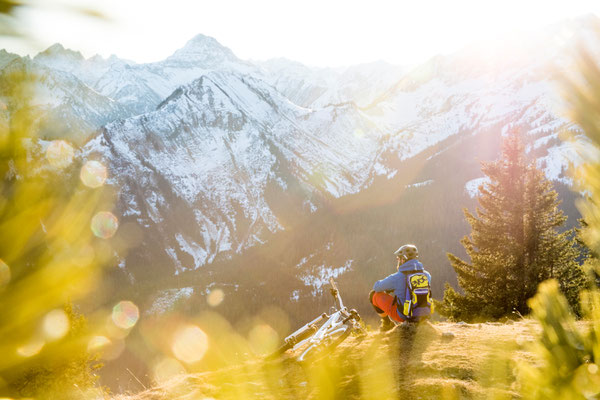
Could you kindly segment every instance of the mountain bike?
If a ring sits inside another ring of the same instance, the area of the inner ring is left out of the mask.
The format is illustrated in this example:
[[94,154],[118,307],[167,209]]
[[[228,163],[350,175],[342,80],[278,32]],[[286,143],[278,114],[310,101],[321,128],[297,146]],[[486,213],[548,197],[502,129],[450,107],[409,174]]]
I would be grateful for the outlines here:
[[291,349],[293,353],[300,351],[299,355],[296,358],[297,361],[302,362],[315,358],[320,354],[333,349],[345,340],[350,334],[355,333],[363,335],[367,333],[360,323],[361,319],[357,311],[353,309],[349,310],[344,306],[343,302],[333,278],[330,278],[330,292],[335,301],[335,306],[330,310],[330,314],[324,313],[306,324],[285,338],[282,346],[269,357],[276,357]]

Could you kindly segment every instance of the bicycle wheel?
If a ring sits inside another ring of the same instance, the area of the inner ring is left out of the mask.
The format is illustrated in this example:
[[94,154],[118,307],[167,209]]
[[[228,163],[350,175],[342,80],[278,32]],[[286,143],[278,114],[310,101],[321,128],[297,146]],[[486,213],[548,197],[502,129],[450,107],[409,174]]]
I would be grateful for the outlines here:
[[318,357],[323,355],[337,347],[341,343],[350,335],[351,331],[350,326],[345,324],[326,335],[321,342],[309,345],[300,355],[297,359],[299,362],[303,362],[311,360],[316,360]]

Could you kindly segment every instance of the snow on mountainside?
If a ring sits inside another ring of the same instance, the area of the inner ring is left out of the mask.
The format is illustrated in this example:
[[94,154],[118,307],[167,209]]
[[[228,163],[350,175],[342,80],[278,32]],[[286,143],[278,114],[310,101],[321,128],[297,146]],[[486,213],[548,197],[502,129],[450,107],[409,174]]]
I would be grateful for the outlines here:
[[[409,194],[444,184],[439,174],[407,178],[401,166],[433,148],[426,160],[430,168],[445,169],[437,160],[452,160],[459,192],[475,193],[478,182],[472,170],[460,170],[462,155],[445,157],[450,151],[460,155],[460,140],[477,136],[496,138],[513,127],[523,131],[533,153],[549,178],[568,184],[564,170],[569,161],[576,161],[571,145],[560,143],[556,137],[561,129],[577,130],[562,116],[555,86],[560,72],[573,67],[567,51],[579,39],[600,48],[590,35],[598,19],[587,17],[552,26],[541,32],[493,43],[477,44],[449,56],[437,56],[410,71],[380,62],[341,69],[315,69],[283,59],[254,64],[241,60],[214,39],[199,34],[166,60],[140,65],[113,57],[83,59],[80,54],[55,45],[31,60],[0,52],[0,67],[3,71],[20,62],[48,77],[40,87],[40,101],[54,115],[73,115],[86,130],[104,125],[84,149],[84,158],[100,158],[110,166],[113,184],[119,191],[118,213],[124,223],[137,224],[145,239],[122,263],[128,271],[136,269],[135,279],[148,279],[147,268],[164,275],[184,273],[236,255],[284,230],[290,214],[309,215],[339,198],[367,192],[379,180],[390,186],[399,181]],[[339,273],[356,270],[339,261],[326,261],[315,258],[301,273],[305,283],[320,282],[335,265]]]
[[[393,89],[365,110],[378,125],[391,134],[387,146],[402,158],[407,159],[450,136],[465,132],[479,133],[499,124],[503,133],[512,126],[518,126],[531,136],[537,139],[556,133],[562,129],[572,129],[571,125],[562,115],[564,111],[559,94],[557,77],[573,66],[568,55],[570,49],[579,40],[586,42],[596,51],[600,47],[588,37],[596,21],[596,17],[570,21],[550,27],[541,34],[511,38],[492,46],[488,43],[471,46],[456,54],[445,57],[435,57],[404,76]],[[561,179],[561,166],[557,172],[548,170],[548,177],[554,180]],[[576,157],[568,156],[562,159],[561,165],[566,168],[570,161],[576,161]],[[573,153],[572,146],[563,143],[563,152]]]
[[293,102],[306,107],[319,108],[334,104],[353,102],[360,106],[367,106],[393,86],[406,72],[405,68],[389,64],[382,61],[343,68],[310,68],[299,63],[285,59],[274,59],[258,64],[263,70],[265,80],[276,88]]
[[210,70],[229,70],[241,72],[255,71],[255,67],[239,59],[228,49],[219,44],[215,39],[202,35],[197,35],[167,59],[155,63],[139,64],[122,60],[112,56],[107,61],[97,56],[84,60],[79,53],[64,49],[61,45],[57,44],[36,56],[35,61],[58,70],[72,73],[92,88],[105,96],[118,102],[131,110],[133,114],[140,114],[152,110],[178,87],[188,83]]
[[29,100],[29,105],[36,107],[38,121],[39,133],[42,138],[66,138],[80,143],[88,138],[91,133],[104,124],[129,115],[126,109],[116,102],[101,95],[80,81],[70,73],[50,68],[27,59],[17,57],[6,63],[0,71],[0,94],[11,109],[16,107],[13,103],[18,100],[10,98],[10,81],[15,74],[27,73],[33,78],[32,96]]
[[[137,221],[141,226],[159,225],[173,234],[162,243],[179,270],[194,269],[212,261],[219,252],[238,251],[262,241],[264,233],[282,229],[276,216],[264,199],[268,182],[273,182],[284,191],[292,178],[301,180],[307,200],[313,191],[324,190],[337,197],[360,190],[366,183],[378,152],[377,139],[380,135],[364,115],[353,106],[333,107],[317,111],[308,110],[294,105],[265,83],[251,76],[228,72],[211,72],[174,92],[154,112],[109,124],[86,148],[91,157],[100,155],[109,164],[121,191],[125,216],[137,216]],[[188,232],[174,224],[172,214],[181,211],[181,207],[187,207],[195,222]],[[180,253],[191,255],[194,261],[188,265],[181,264]],[[293,171],[293,178],[281,173],[282,164]],[[239,230],[240,220],[249,225],[248,230]],[[361,129],[362,136],[347,133],[352,129]],[[175,200],[179,210],[174,210],[172,205]],[[136,176],[135,180],[119,179]]]
[[74,75],[88,86],[93,88],[99,78],[115,65],[129,65],[134,63],[128,61],[122,60],[113,55],[106,60],[97,55],[88,59],[86,59],[78,52],[69,49],[65,49],[62,45],[57,43],[36,55],[33,59],[35,62],[56,70],[70,73]]
[[7,52],[7,51],[3,49],[1,50],[0,51],[0,69],[4,68],[7,65],[11,62],[15,60],[21,58],[17,55],[12,53]]

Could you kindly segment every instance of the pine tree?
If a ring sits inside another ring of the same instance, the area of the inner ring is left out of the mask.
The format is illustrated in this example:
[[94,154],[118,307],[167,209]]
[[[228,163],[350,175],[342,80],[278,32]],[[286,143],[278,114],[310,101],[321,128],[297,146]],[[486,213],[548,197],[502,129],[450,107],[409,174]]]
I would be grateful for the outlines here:
[[[579,48],[578,67],[572,80],[567,86],[573,119],[591,142],[580,154],[586,162],[579,168],[580,190],[585,190],[587,196],[578,206],[584,218],[581,231],[583,240],[589,248],[589,257],[582,268],[589,272],[589,289],[582,292],[581,311],[584,317],[593,323],[578,326],[569,312],[565,300],[558,292],[556,283],[551,281],[540,286],[539,293],[531,301],[532,314],[540,323],[541,331],[531,347],[535,354],[534,361],[521,360],[518,365],[522,398],[531,399],[545,399],[554,398],[573,399],[596,398],[600,397],[600,371],[599,367],[600,341],[600,292],[598,288],[600,271],[600,262],[597,257],[600,252],[600,164],[598,153],[600,145],[600,68],[597,60],[584,49]],[[567,280],[562,276],[561,287],[563,291]],[[566,297],[571,301],[568,292]]]
[[526,162],[524,147],[517,132],[512,130],[504,140],[501,158],[494,162],[484,163],[482,169],[490,183],[480,186],[479,206],[474,214],[465,209],[465,216],[472,229],[471,234],[460,240],[472,262],[465,261],[453,254],[447,254],[452,266],[457,273],[459,285],[465,291],[463,296],[447,284],[440,312],[456,319],[471,319],[476,316],[498,318],[516,312],[523,314],[528,312],[527,300],[535,294],[539,283],[550,278],[556,278],[573,305],[577,304],[577,293],[583,282],[583,274],[576,261],[578,253],[574,244],[572,231],[558,232],[566,221],[566,217],[559,208],[558,196],[551,184],[533,162]]

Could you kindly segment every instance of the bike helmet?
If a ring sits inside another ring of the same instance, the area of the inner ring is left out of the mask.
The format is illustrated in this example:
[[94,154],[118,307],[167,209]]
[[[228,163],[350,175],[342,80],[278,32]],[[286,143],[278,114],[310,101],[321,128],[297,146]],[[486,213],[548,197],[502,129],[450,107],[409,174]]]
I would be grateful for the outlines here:
[[411,244],[407,244],[402,246],[397,250],[394,253],[397,257],[403,259],[405,262],[411,259],[415,259],[419,256],[417,247]]

